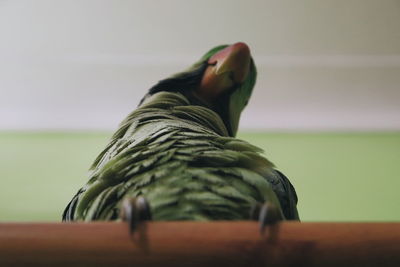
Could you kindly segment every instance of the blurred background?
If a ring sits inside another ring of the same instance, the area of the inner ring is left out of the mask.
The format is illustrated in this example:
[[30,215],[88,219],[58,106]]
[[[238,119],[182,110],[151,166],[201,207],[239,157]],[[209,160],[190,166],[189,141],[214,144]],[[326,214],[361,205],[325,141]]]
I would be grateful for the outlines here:
[[252,99],[242,117],[239,137],[265,149],[265,155],[290,178],[298,192],[300,217],[305,221],[398,221],[400,198],[400,12],[400,1],[396,0],[235,0],[106,1],[94,0],[66,1],[46,1],[0,0],[0,221],[59,221],[64,207],[76,192],[87,180],[86,170],[105,145],[118,124],[138,103],[147,90],[158,81],[189,66],[211,47],[242,41],[248,43],[258,67],[258,80]]

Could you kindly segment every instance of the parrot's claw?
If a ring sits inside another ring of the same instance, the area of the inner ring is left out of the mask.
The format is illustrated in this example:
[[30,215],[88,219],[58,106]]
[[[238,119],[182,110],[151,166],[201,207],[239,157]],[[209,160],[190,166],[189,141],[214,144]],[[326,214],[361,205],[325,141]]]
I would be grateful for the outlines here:
[[259,223],[259,229],[261,234],[263,234],[265,230],[266,226],[274,225],[278,222],[283,220],[283,216],[281,212],[278,207],[274,204],[270,202],[266,202],[260,207],[258,219]]
[[123,200],[122,205],[120,217],[128,223],[129,228],[131,235],[135,231],[140,223],[147,220],[151,220],[151,216],[150,207],[147,201],[144,197],[140,196],[135,198],[131,197],[128,197]]

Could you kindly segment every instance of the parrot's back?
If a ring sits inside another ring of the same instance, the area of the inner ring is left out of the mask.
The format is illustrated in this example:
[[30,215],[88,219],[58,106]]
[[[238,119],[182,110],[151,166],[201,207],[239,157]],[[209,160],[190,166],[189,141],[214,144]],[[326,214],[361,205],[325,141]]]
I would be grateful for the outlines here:
[[286,206],[286,216],[294,216],[290,198],[284,195],[291,185],[272,169],[273,165],[266,159],[259,155],[260,149],[246,142],[228,136],[227,131],[219,116],[209,109],[199,106],[190,105],[187,99],[179,93],[161,92],[154,95],[128,116],[114,135],[110,143],[94,162],[91,171],[91,177],[87,185],[78,192],[66,209],[63,216],[63,220],[117,220],[122,200],[126,197],[145,196],[149,203],[153,220],[223,220],[248,219],[251,207],[258,203],[262,203],[275,195],[274,191],[279,198],[281,192],[281,199],[271,199]]

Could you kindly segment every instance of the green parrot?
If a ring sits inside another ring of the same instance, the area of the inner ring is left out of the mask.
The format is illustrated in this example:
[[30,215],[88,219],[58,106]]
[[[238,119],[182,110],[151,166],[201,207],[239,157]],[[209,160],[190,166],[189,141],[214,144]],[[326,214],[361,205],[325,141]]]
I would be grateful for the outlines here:
[[238,127],[241,112],[247,104],[256,81],[256,68],[248,46],[240,42],[232,45],[217,46],[209,51],[197,62],[185,71],[159,82],[151,88],[141,101],[137,109],[129,114],[112,137],[110,142],[95,160],[90,169],[90,177],[86,185],[77,192],[64,211],[63,221],[117,220],[121,218],[129,221],[133,229],[140,220],[193,220],[197,221],[220,220],[237,220],[260,219],[261,226],[281,220],[298,220],[297,197],[294,187],[282,173],[276,170],[271,162],[261,155],[261,149],[235,137]]

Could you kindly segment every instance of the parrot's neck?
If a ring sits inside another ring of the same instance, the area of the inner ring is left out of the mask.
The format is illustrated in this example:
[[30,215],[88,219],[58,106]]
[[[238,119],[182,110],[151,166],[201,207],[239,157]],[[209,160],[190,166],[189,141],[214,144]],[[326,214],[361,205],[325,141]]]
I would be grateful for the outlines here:
[[229,104],[229,92],[226,93],[221,95],[218,99],[212,101],[212,100],[203,99],[202,97],[197,94],[197,90],[189,90],[185,91],[182,91],[182,93],[188,100],[191,104],[192,105],[201,106],[207,109],[211,110],[216,113],[223,122],[225,126],[227,130],[229,126],[229,115],[227,114],[228,110],[227,107]]
[[[138,109],[133,112],[128,118],[135,118],[134,113],[136,112],[140,113],[147,112],[154,112],[158,116],[165,113],[166,119],[171,114],[179,119],[186,120],[184,121],[190,120],[195,123],[196,123],[213,131],[219,135],[225,136],[229,136],[227,128],[220,115],[211,108],[205,103],[193,95],[173,92],[159,92],[146,98],[141,104]],[[151,109],[147,111],[143,109]]]

